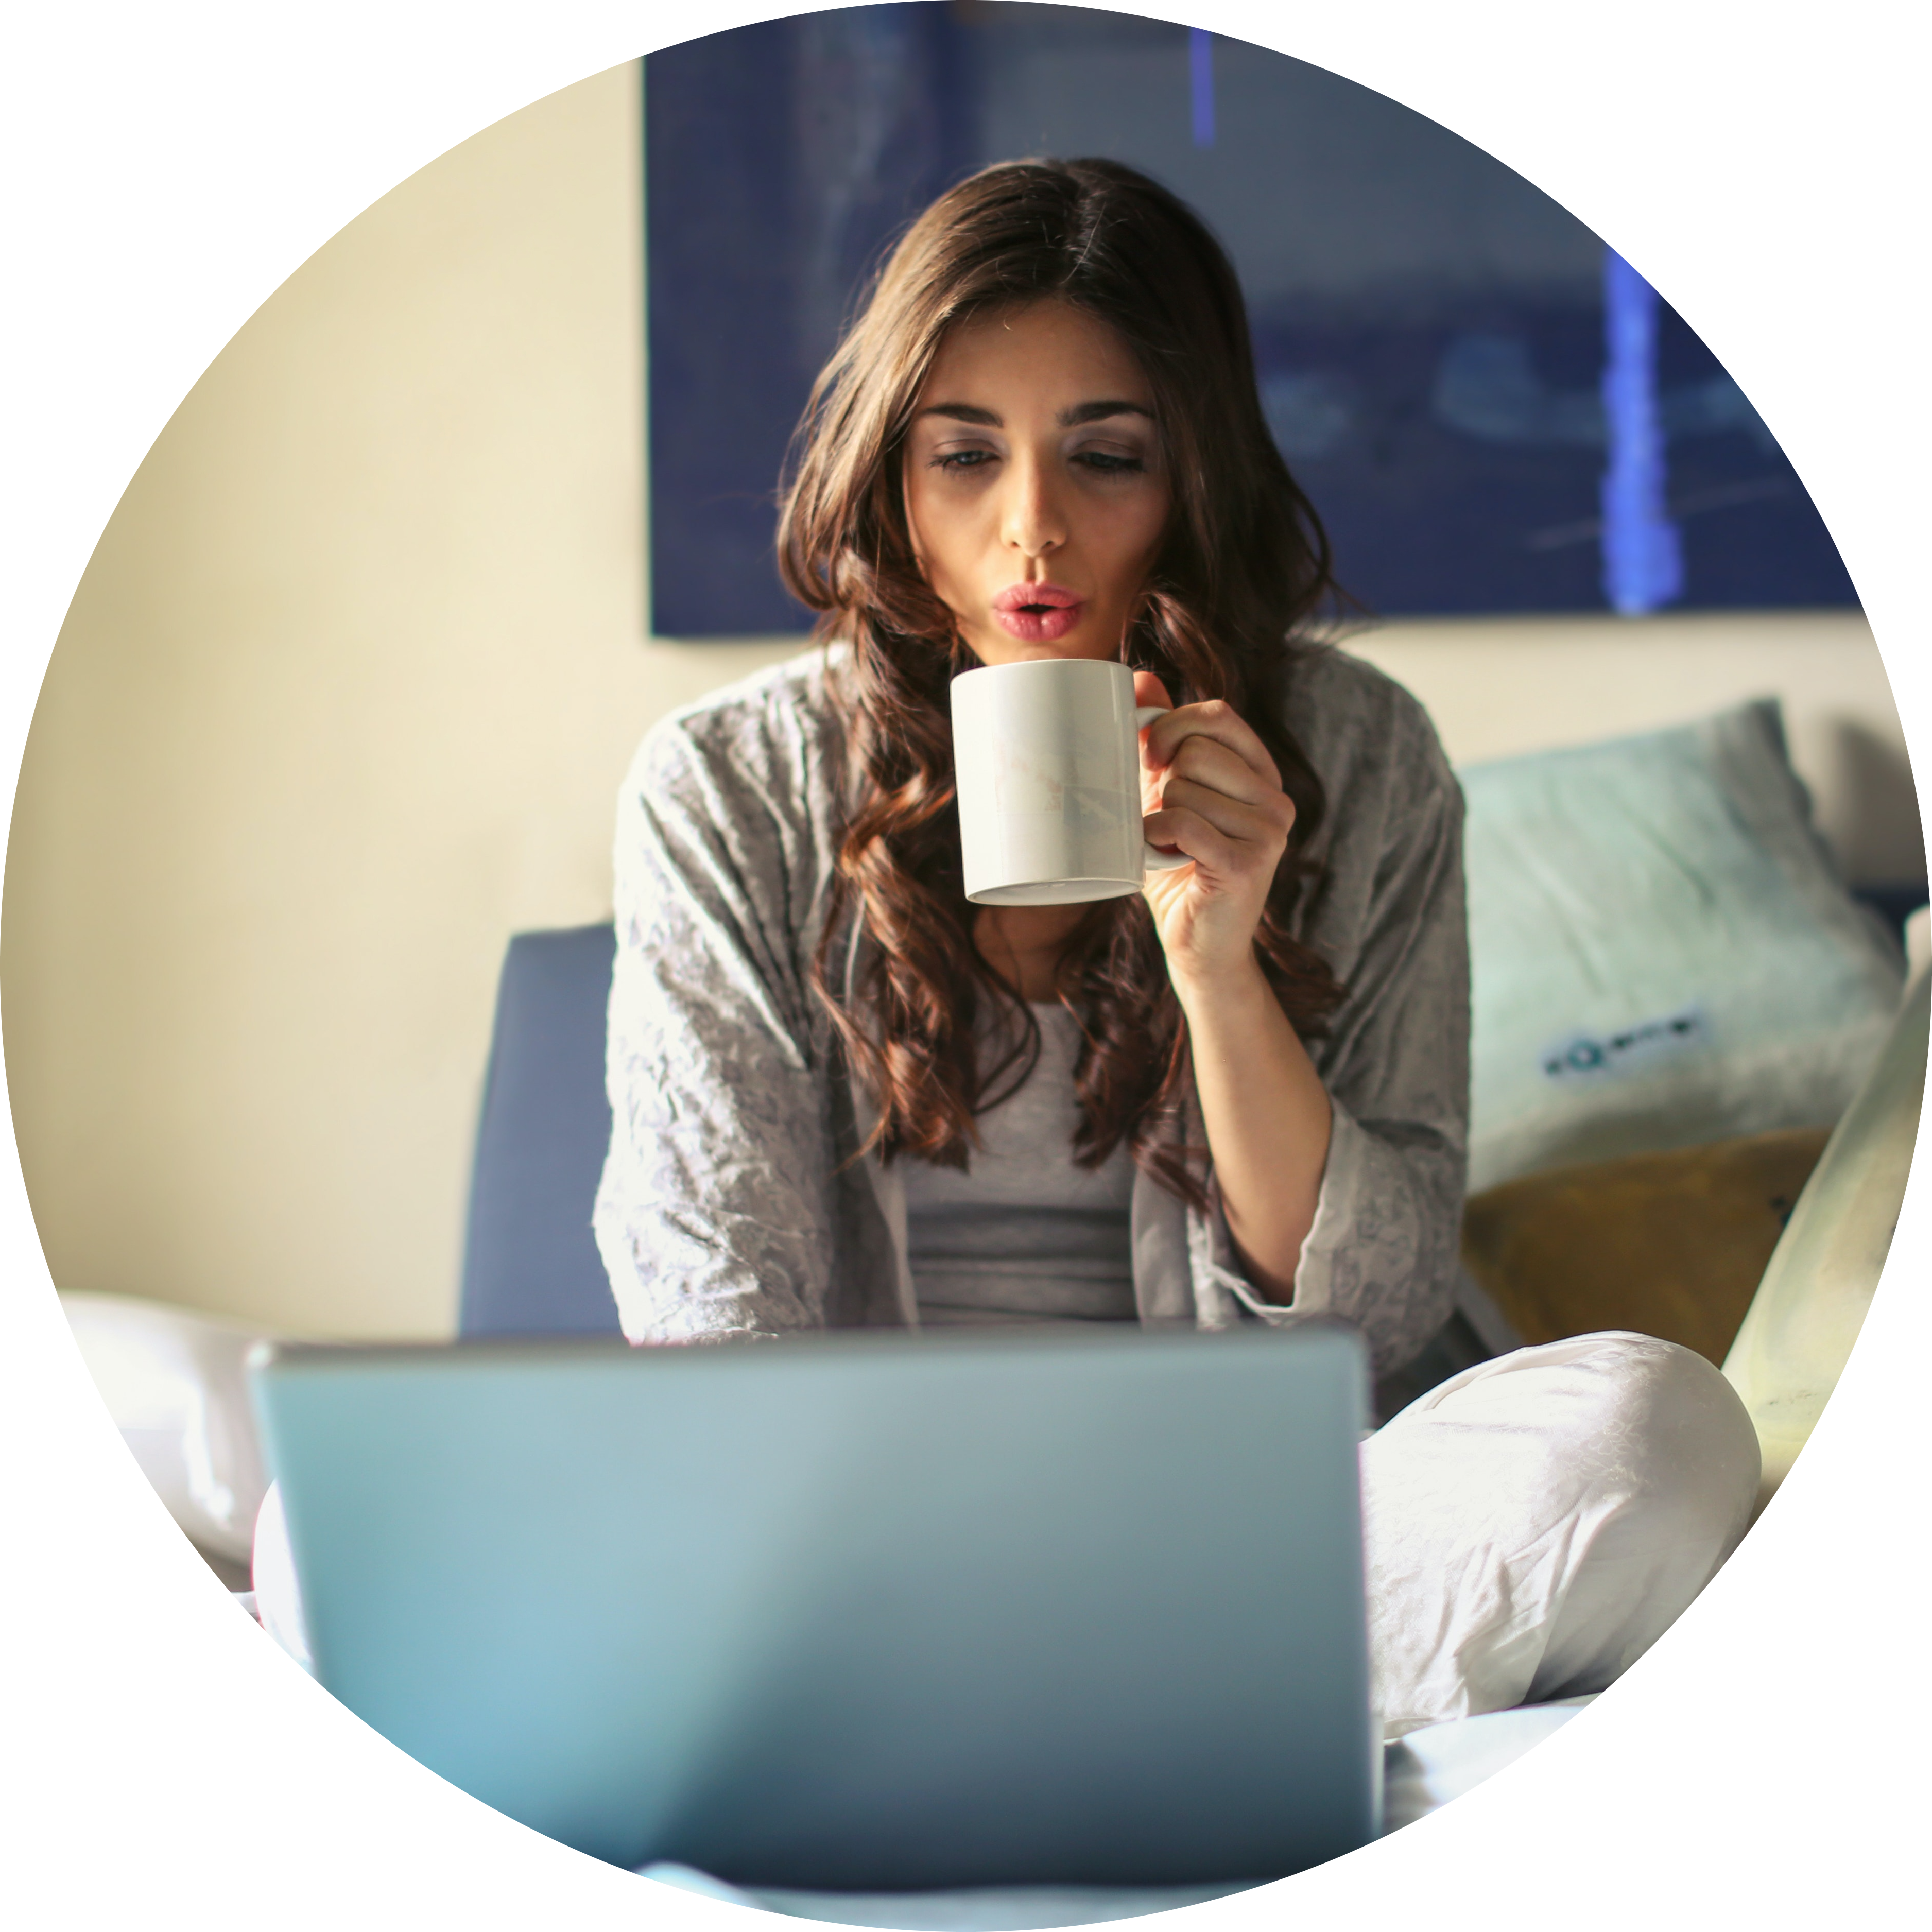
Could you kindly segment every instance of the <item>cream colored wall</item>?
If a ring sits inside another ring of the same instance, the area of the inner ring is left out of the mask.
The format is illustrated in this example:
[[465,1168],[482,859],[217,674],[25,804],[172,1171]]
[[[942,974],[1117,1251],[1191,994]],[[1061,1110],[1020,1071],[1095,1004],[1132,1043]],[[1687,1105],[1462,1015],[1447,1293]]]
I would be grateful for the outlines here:
[[1406,622],[1352,640],[1349,646],[1406,684],[1427,706],[1452,759],[1460,765],[1547,746],[1576,743],[1680,722],[1748,698],[1775,694],[1783,703],[1792,760],[1812,792],[1816,819],[1855,882],[1877,884],[1924,880],[1924,849],[1909,759],[1884,668],[1864,617],[1854,610],[1666,614],[1633,622],[1613,616]]
[[[146,1294],[315,1335],[440,1336],[453,1323],[466,1178],[498,962],[512,932],[607,916],[610,801],[629,748],[659,711],[797,647],[790,642],[683,646],[644,638],[638,89],[628,68],[593,78],[488,130],[399,188],[322,250],[250,321],[186,400],[128,490],[83,580],[48,674],[16,801],[0,933],[0,1008],[21,1157],[54,1276],[62,1287]],[[1856,617],[1407,625],[1357,644],[1421,694],[1462,760],[1664,722],[1768,688],[1791,704],[1794,742],[1830,825],[1865,877],[1923,876],[1900,735],[1875,651]]]
[[629,749],[658,711],[797,646],[686,646],[643,641],[639,90],[628,67],[582,82],[485,131],[403,184],[322,249],[250,320],[182,406],[118,506],[71,608],[37,710],[9,847],[0,967],[9,1084],[28,1188],[57,1285],[150,1295],[318,1335],[441,1335],[452,1324],[467,1168],[499,958],[512,931],[608,916],[611,803]]

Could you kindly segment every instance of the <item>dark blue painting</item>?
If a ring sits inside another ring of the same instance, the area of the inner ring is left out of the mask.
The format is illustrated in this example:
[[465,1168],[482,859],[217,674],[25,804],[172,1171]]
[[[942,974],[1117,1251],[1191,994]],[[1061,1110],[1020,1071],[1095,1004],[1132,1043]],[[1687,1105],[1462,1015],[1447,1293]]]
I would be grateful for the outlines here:
[[836,9],[706,37],[650,56],[645,74],[652,619],[657,634],[694,639],[800,630],[806,619],[778,586],[772,550],[776,477],[808,388],[884,248],[933,195],[977,166],[1030,154],[1111,155],[1150,172],[1192,202],[1228,245],[1249,294],[1264,405],[1279,444],[1330,528],[1344,585],[1372,611],[1395,615],[1844,605],[1855,597],[1835,548],[1790,464],[1738,388],[1693,332],[1588,230],[1509,169],[1426,118],[1325,71],[1246,44],[1136,16],[986,0]]

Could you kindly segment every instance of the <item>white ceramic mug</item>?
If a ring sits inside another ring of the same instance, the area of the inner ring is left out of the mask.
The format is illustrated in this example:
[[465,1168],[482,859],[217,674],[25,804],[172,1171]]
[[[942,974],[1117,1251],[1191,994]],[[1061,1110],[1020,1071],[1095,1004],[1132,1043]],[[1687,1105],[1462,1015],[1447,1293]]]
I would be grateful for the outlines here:
[[1138,732],[1166,707],[1136,706],[1132,673],[1119,662],[1045,658],[977,669],[956,677],[951,687],[956,776],[967,898],[976,903],[998,905],[1072,904],[1126,895],[1141,890],[1147,872],[1173,869],[1190,862],[1184,854],[1162,851],[1143,836]]

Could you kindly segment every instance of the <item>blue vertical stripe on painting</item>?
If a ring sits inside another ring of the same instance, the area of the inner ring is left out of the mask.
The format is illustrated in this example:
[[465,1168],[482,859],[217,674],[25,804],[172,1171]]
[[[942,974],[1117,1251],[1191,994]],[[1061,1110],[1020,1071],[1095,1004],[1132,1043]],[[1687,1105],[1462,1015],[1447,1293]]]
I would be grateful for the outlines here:
[[1213,147],[1215,139],[1215,104],[1213,56],[1213,34],[1209,31],[1192,28],[1190,31],[1190,88],[1192,140],[1196,148]]
[[1658,398],[1658,296],[1648,283],[1614,250],[1606,250],[1604,271],[1605,362],[1601,383],[1608,458],[1601,484],[1603,585],[1606,599],[1620,615],[1642,615],[1677,600],[1683,593],[1684,575],[1679,531],[1666,514],[1666,448]]

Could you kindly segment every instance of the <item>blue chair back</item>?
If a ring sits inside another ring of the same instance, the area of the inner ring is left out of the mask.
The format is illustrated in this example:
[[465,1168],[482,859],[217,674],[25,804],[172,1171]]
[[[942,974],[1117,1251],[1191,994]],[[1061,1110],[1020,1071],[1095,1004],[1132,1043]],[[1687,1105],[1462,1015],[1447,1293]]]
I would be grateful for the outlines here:
[[618,1334],[615,1302],[591,1232],[591,1210],[609,1142],[612,1123],[604,1084],[606,1015],[615,950],[614,928],[608,923],[576,929],[521,934],[512,938],[502,968],[472,1175],[459,1321],[461,1336]]

